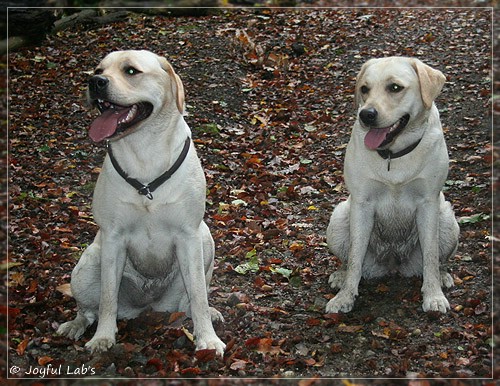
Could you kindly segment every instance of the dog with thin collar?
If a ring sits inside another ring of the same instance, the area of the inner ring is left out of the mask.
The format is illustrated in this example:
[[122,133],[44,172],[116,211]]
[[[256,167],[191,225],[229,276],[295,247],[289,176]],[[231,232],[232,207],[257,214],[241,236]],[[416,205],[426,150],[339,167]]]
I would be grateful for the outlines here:
[[444,267],[447,260],[455,254],[458,244],[459,228],[450,203],[445,200],[442,190],[448,171],[448,154],[437,108],[434,102],[445,82],[445,75],[414,58],[390,57],[370,60],[363,65],[357,77],[355,96],[358,113],[346,151],[344,170],[345,182],[350,194],[347,200],[339,204],[332,213],[327,231],[327,242],[331,251],[344,262],[342,268],[330,275],[329,282],[332,287],[341,289],[326,305],[327,313],[349,312],[353,306],[361,278],[375,278],[395,273],[405,276],[422,276],[423,310],[445,312],[451,307],[441,288],[453,286],[453,280]]
[[208,304],[207,293],[214,266],[214,243],[209,230],[203,219],[205,204],[205,177],[191,139],[191,132],[184,119],[184,89],[180,79],[166,59],[148,51],[117,51],[109,54],[101,61],[88,85],[89,102],[102,113],[90,126],[89,135],[95,142],[108,141],[108,151],[94,191],[93,204],[94,218],[100,228],[93,242],[83,253],[71,275],[71,291],[77,302],[78,310],[76,318],[61,325],[58,333],[77,340],[94,321],[99,321],[93,338],[85,344],[93,352],[106,351],[114,344],[118,318],[134,318],[147,309],[172,312],[182,311],[192,318],[197,349],[213,349],[222,356],[226,347],[215,332],[211,321],[223,321],[222,315]]

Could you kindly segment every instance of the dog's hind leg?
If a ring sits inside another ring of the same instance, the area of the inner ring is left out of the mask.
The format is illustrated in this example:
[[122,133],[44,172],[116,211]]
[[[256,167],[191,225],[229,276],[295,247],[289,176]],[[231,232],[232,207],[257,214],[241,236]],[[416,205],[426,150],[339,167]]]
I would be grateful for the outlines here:
[[209,307],[209,310],[212,323],[213,322],[219,322],[223,323],[225,320],[221,313],[216,309],[213,307]]
[[448,288],[454,285],[453,279],[447,271],[446,267],[449,260],[455,256],[458,247],[460,230],[450,203],[444,199],[444,195],[441,193],[440,215],[439,220],[439,245],[441,286]]
[[326,234],[327,243],[330,251],[342,261],[346,262],[348,258],[350,238],[350,224],[349,222],[350,200],[342,202],[334,209],[330,219]]
[[74,320],[64,323],[58,328],[57,333],[72,339],[77,340],[96,319],[99,306],[100,278],[100,260],[99,256],[100,250],[98,243],[94,242],[84,251],[72,273],[71,278],[71,291],[76,300],[78,307],[78,313]]
[[330,218],[330,221],[326,232],[327,244],[331,252],[343,262],[342,268],[332,273],[329,277],[329,284],[334,289],[341,289],[344,284],[346,273],[345,267],[347,260],[350,235],[349,232],[349,201],[343,201],[334,210]]
[[66,322],[59,326],[58,331],[57,329],[57,334],[65,336],[71,339],[76,340],[80,338],[83,334],[88,326],[89,326],[93,323],[95,319],[91,318],[87,318],[81,311],[78,311],[76,318],[72,321]]
[[340,289],[343,287],[345,280],[346,273],[345,269],[340,269],[340,270],[333,272],[329,277],[329,278],[328,282],[332,289]]
[[[341,289],[344,285],[345,281],[350,242],[350,220],[349,216],[350,204],[350,200],[341,203],[336,207],[331,216],[329,225],[327,229],[327,243],[330,250],[336,256],[343,262],[342,266],[339,270],[332,273],[329,277],[329,284],[334,289]],[[365,278],[373,278],[382,276],[386,274],[389,269],[377,259],[375,254],[368,249],[363,260],[362,276]]]
[[[203,256],[205,267],[205,278],[206,282],[207,294],[209,293],[209,289],[214,267],[215,247],[214,242],[208,227],[204,222],[201,226],[202,234],[203,252]],[[225,322],[224,318],[220,312],[214,307],[209,307],[210,318],[212,322]]]

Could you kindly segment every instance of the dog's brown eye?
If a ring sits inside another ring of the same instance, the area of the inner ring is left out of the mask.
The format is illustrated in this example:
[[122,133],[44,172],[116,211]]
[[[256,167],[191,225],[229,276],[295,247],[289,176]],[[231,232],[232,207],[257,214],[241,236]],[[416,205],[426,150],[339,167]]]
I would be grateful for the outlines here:
[[363,94],[367,94],[369,92],[369,88],[366,86],[362,86],[360,89],[361,93]]
[[397,93],[403,90],[404,88],[404,87],[399,85],[395,83],[393,83],[388,86],[388,88],[389,92],[396,93]]
[[99,75],[103,73],[103,70],[101,69],[97,69],[94,71],[94,75]]
[[141,72],[142,71],[140,71],[135,68],[131,66],[125,68],[125,73],[128,75],[135,75]]

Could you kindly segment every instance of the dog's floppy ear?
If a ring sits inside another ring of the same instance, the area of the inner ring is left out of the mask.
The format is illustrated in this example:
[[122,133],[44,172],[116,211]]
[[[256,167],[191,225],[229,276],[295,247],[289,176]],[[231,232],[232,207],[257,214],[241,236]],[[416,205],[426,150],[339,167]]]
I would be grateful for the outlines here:
[[166,71],[170,77],[172,81],[172,91],[174,96],[176,100],[176,104],[178,109],[181,114],[184,114],[185,106],[184,88],[181,80],[179,76],[175,72],[173,68],[169,62],[163,57],[159,57],[160,62],[162,69]]
[[431,107],[434,100],[439,95],[446,80],[446,78],[443,73],[438,70],[434,69],[417,59],[414,59],[412,64],[419,78],[421,95],[425,108],[428,109]]
[[355,95],[355,109],[358,109],[360,105],[362,102],[360,90],[361,86],[361,80],[363,77],[365,72],[368,67],[375,59],[371,59],[369,60],[363,64],[356,78]]

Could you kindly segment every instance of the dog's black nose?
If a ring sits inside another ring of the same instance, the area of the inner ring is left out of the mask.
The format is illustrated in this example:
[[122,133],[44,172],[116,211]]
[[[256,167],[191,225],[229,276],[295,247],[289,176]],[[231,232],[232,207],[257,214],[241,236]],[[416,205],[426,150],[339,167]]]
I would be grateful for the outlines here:
[[98,94],[101,92],[105,90],[109,82],[108,78],[105,77],[101,75],[96,75],[90,78],[88,84],[90,93],[94,93]]
[[361,120],[365,125],[370,126],[374,126],[376,122],[378,114],[377,110],[374,108],[368,108],[360,111],[359,116]]

